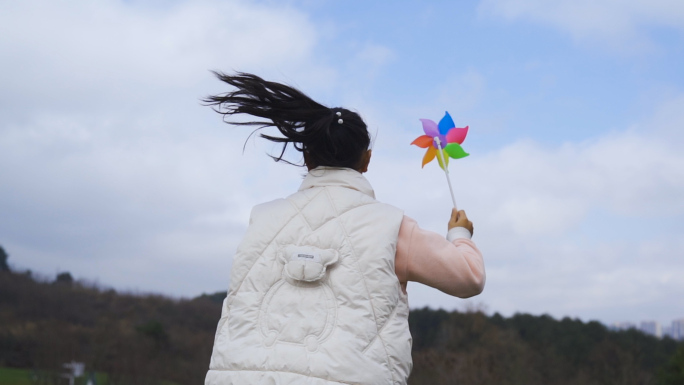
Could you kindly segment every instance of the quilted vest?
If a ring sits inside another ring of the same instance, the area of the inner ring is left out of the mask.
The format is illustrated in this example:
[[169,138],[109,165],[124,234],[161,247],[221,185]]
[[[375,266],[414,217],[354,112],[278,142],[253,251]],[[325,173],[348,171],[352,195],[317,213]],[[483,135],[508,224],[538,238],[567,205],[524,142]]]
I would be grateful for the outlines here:
[[407,298],[401,289],[394,267],[397,239],[403,215],[399,209],[376,201],[370,184],[359,172],[349,169],[317,168],[308,174],[298,192],[286,198],[259,205],[253,209],[248,230],[234,257],[228,294],[224,302],[205,385],[286,384],[325,385],[332,384],[406,384],[412,367]]

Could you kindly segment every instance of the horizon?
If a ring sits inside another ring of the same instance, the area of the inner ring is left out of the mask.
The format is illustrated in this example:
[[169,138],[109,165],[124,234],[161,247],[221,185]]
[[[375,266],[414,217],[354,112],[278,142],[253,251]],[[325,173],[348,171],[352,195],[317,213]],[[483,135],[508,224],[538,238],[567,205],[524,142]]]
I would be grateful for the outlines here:
[[64,269],[73,275],[123,288],[180,296],[227,289],[231,258],[245,230],[252,206],[294,193],[301,182],[302,169],[272,162],[265,154],[276,147],[249,135],[251,131],[222,124],[221,117],[199,103],[202,97],[227,91],[209,70],[240,70],[295,86],[323,104],[358,110],[371,130],[373,155],[367,175],[380,201],[399,207],[422,227],[444,235],[451,208],[449,191],[436,161],[420,168],[423,151],[409,143],[422,133],[420,118],[438,121],[448,110],[458,127],[471,127],[463,148],[472,155],[449,164],[457,202],[475,224],[474,241],[483,252],[488,280],[482,295],[464,301],[414,283],[408,284],[410,306],[461,309],[481,303],[506,316],[516,312],[598,320],[605,324],[634,320],[671,320],[684,317],[677,304],[684,295],[684,133],[684,72],[677,63],[684,62],[684,3],[638,0],[623,4],[607,1],[474,0],[467,2],[346,2],[293,0],[282,3],[259,0],[180,0],[169,3],[146,0],[73,1],[66,4],[32,0],[23,2],[3,1],[0,16],[0,117],[0,244],[8,251],[12,265],[46,275]]
[[[570,315],[560,316],[556,316],[546,313],[537,314],[524,312],[516,312],[507,316],[503,315],[496,311],[492,311],[483,303],[469,303],[459,308],[446,309],[441,307],[432,307],[428,305],[421,307],[412,307],[411,310],[429,309],[435,311],[455,311],[463,313],[480,312],[490,317],[498,314],[506,318],[512,317],[516,315],[548,316],[557,321],[567,318],[574,320],[578,320],[584,323],[594,322],[598,322],[607,328],[614,331],[622,331],[630,329],[634,329],[655,337],[664,338],[664,334],[661,329],[661,336],[657,336],[649,333],[641,329],[641,323],[646,322],[656,322],[662,327],[670,326],[677,321],[684,321],[684,316],[673,319],[665,323],[653,319],[633,320],[624,320],[611,323],[610,324],[597,319],[583,319]],[[153,296],[160,296],[175,301],[189,301],[206,296],[212,296],[218,294],[227,294],[227,290],[218,290],[214,292],[203,292],[199,294],[188,296],[174,296],[165,292],[143,291],[133,288],[117,288],[107,285],[95,280],[90,280],[84,277],[78,278],[72,277],[74,282],[86,288],[101,291],[114,290],[117,294],[134,296],[138,297]],[[67,273],[72,274],[67,270],[61,270],[55,273],[53,278],[47,275],[34,272],[30,270],[15,270],[10,263],[10,272],[16,274],[27,274],[35,281],[41,283],[53,283],[57,282],[57,274]]]

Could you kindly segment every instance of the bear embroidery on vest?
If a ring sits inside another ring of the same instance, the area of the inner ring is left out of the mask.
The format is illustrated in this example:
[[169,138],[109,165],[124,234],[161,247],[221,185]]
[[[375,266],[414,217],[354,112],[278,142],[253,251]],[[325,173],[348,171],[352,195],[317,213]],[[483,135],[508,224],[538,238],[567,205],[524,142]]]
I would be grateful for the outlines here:
[[335,297],[326,280],[328,267],[337,262],[339,258],[337,250],[331,249],[322,249],[310,246],[287,245],[280,250],[278,261],[284,265],[282,276],[267,292],[260,310],[260,325],[264,345],[269,347],[279,342],[303,345],[311,352],[316,351],[320,343],[329,336],[335,323],[337,305]]

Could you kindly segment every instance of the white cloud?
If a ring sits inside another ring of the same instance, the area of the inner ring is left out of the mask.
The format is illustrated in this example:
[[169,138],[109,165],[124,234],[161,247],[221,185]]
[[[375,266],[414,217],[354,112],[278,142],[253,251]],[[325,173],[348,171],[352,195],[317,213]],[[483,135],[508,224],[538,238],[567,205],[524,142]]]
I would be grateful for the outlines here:
[[684,3],[677,0],[559,0],[555,1],[533,0],[483,0],[480,5],[480,13],[493,15],[508,20],[526,20],[552,26],[569,33],[576,39],[589,42],[601,41],[609,43],[621,49],[643,48],[649,44],[646,28],[651,26],[675,28],[684,33]]
[[350,73],[359,74],[363,74],[372,79],[390,62],[396,58],[394,52],[385,46],[377,44],[366,43],[360,49],[350,63]]
[[[105,109],[113,104],[120,108],[124,106],[131,108],[169,103],[158,99],[198,89],[197,85],[208,80],[208,69],[258,69],[268,73],[276,69],[293,73],[306,71],[315,77],[328,68],[313,64],[312,52],[316,43],[315,28],[305,15],[286,7],[268,7],[238,0],[218,1],[179,2],[167,8],[147,8],[139,4],[109,0],[96,3],[85,1],[61,3],[46,1],[4,2],[0,18],[0,50],[3,54],[3,70],[0,76],[0,82],[3,86],[2,103],[6,108],[26,108],[30,104],[39,103],[43,109],[78,110],[96,107]],[[189,93],[185,100],[202,96]]]
[[[675,143],[668,143],[668,138],[652,137],[646,133],[624,131],[606,135],[580,143],[567,143],[558,147],[549,147],[533,141],[519,141],[489,154],[475,154],[469,158],[451,163],[452,175],[459,200],[486,216],[487,225],[515,235],[556,235],[570,230],[579,224],[590,210],[607,207],[614,215],[657,217],[668,215],[684,215],[684,158]],[[448,192],[442,172],[432,164],[421,170],[419,162],[422,154],[416,147],[403,151],[402,156],[378,161],[375,167],[382,170],[372,176],[382,180],[382,189],[389,193],[396,180],[408,179],[417,181],[390,198],[398,200],[397,205],[412,209],[430,199],[447,196]],[[408,144],[411,139],[407,137],[398,140]]]
[[118,1],[53,3],[48,1],[4,2],[0,14],[0,50],[3,56],[0,78],[0,166],[3,182],[0,186],[1,242],[11,253],[10,263],[51,275],[57,269],[69,269],[74,275],[121,287],[186,295],[227,287],[229,259],[245,226],[251,205],[289,193],[298,183],[299,170],[274,166],[263,154],[268,148],[251,144],[243,157],[242,144],[250,131],[223,126],[218,115],[199,105],[200,96],[225,90],[208,74],[209,69],[256,71],[270,78],[282,77],[282,72],[303,79],[304,85],[314,89],[329,88],[332,69],[317,62],[314,52],[317,42],[316,28],[304,14],[287,7],[266,6],[240,1],[180,2],[162,9]]

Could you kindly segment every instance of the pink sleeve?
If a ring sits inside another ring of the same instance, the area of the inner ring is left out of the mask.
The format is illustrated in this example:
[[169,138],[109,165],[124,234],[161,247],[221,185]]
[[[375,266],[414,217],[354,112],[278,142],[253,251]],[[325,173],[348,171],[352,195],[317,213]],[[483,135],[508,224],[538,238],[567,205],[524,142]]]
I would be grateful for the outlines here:
[[413,219],[404,216],[399,233],[395,263],[395,271],[405,291],[407,281],[419,282],[438,289],[448,294],[463,298],[471,297],[482,292],[485,282],[485,272],[482,254],[473,242],[467,238],[458,238],[450,242],[442,236],[434,232],[421,229]]

